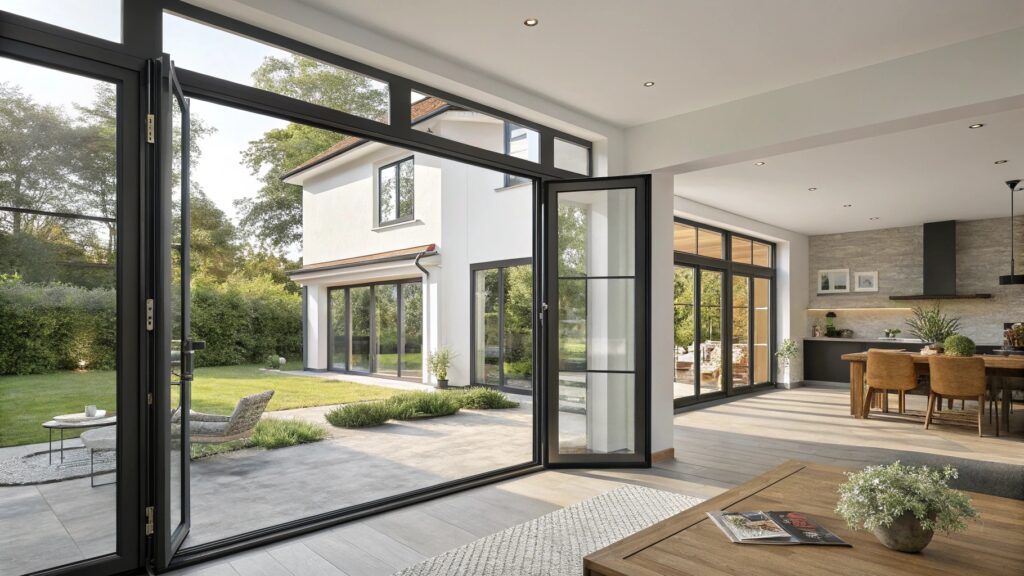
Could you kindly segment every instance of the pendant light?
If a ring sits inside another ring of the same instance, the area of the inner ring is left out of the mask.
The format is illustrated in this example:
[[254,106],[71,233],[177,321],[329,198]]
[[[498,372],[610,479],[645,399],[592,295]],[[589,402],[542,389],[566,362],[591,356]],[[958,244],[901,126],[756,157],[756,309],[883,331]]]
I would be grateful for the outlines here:
[[1014,219],[1014,193],[1021,179],[1005,181],[1010,190],[1011,209],[1010,214],[1011,233],[1010,240],[1010,275],[1000,275],[999,280],[999,285],[1024,285],[1024,274],[1017,274],[1015,270],[1015,259],[1014,242],[1015,238]]

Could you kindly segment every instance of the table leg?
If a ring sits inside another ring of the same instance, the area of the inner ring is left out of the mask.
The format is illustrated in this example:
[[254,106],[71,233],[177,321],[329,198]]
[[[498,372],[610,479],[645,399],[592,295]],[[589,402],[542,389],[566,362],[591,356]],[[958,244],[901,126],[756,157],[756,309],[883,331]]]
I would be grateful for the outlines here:
[[52,428],[48,428],[48,464],[52,466]]
[[1004,425],[1004,430],[1009,432],[1010,409],[1012,401],[1012,391],[1008,386],[1004,386],[1002,390],[1002,400],[1000,408],[1001,412],[1000,417],[1001,415]]
[[64,460],[64,432],[63,427],[60,431],[60,463],[62,464]]
[[863,418],[862,410],[864,389],[863,390],[864,367],[864,363],[855,361],[850,361],[850,414],[856,418]]

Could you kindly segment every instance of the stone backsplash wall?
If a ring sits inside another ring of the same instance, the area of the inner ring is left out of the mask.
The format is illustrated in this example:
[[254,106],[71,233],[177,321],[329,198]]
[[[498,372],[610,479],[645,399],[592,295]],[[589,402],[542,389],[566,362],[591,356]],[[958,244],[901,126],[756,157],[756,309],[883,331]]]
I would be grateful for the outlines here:
[[[889,295],[920,294],[922,290],[923,226],[898,228],[817,236],[809,238],[810,300],[808,319],[808,336],[814,323],[824,327],[826,310],[835,310],[837,327],[852,329],[857,337],[881,337],[885,328],[901,328],[907,338],[905,319],[910,316],[909,306],[930,305],[935,301],[891,301]],[[939,301],[946,314],[960,317],[963,325],[961,332],[979,344],[1002,345],[1002,323],[1010,321],[1024,322],[1024,286],[999,286],[997,276],[1009,273],[1009,218],[957,222],[957,289],[959,293],[992,293],[992,299]],[[849,268],[852,282],[854,272],[878,270],[879,292],[853,292],[837,294],[817,294],[817,270]],[[1024,273],[1024,216],[1016,216],[1018,273]]]

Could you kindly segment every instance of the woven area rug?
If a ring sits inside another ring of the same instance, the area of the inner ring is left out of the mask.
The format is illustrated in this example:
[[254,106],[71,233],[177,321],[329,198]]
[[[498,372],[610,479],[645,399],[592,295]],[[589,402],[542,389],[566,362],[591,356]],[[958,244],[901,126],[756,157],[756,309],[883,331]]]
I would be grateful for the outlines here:
[[601,495],[496,533],[429,559],[396,573],[395,576],[470,576],[579,576],[582,572],[582,558],[589,554],[701,502],[701,499],[633,485],[626,485]]

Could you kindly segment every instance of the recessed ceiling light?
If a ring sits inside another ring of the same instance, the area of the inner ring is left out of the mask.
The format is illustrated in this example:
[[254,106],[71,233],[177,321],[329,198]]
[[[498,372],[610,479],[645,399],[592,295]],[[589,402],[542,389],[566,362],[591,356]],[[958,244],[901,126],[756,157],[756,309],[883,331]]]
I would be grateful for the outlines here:
[[529,18],[525,20],[524,20],[523,24],[528,27],[533,27],[539,24],[539,20],[535,18]]
[[645,87],[653,87],[655,84],[655,82],[651,81],[646,81],[648,82],[644,82],[643,85]]
[[759,161],[754,163],[755,166],[762,166],[766,164],[764,161]]
[[874,221],[879,220],[880,217],[874,216],[876,217],[870,217],[869,220]]
[[815,187],[812,187],[808,188],[808,191],[812,191],[812,192],[817,190],[817,188]]
[[999,160],[994,162],[994,164],[1004,164],[1008,162],[1008,160],[1004,160]]
[[985,124],[981,123],[976,123],[969,126],[969,129],[977,129],[985,126]]
[[843,207],[846,208],[852,207],[852,204],[844,204]]

